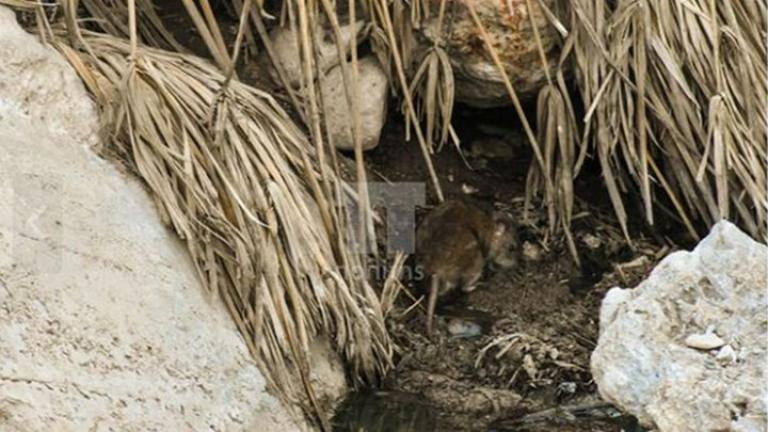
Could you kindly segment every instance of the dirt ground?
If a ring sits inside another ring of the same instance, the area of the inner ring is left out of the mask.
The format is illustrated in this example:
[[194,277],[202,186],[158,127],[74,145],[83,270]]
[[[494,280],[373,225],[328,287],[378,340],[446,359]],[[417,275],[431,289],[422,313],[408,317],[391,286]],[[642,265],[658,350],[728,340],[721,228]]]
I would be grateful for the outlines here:
[[[532,154],[512,109],[479,111],[458,107],[453,124],[462,140],[462,155],[448,144],[432,158],[446,199],[467,198],[509,214],[518,222],[520,240],[525,244],[526,256],[516,268],[486,272],[477,291],[452,297],[437,306],[437,337],[425,338],[425,310],[421,303],[413,308],[414,300],[423,296],[423,282],[404,280],[411,297],[401,294],[387,324],[398,346],[394,366],[380,388],[352,394],[340,407],[334,420],[336,431],[379,432],[482,430],[509,431],[643,431],[634,421],[600,400],[589,371],[589,356],[597,341],[599,306],[605,292],[613,286],[632,287],[641,281],[659,259],[675,248],[671,239],[686,247],[686,239],[674,238],[674,228],[657,215],[657,231],[636,224],[631,230],[632,246],[625,241],[603,189],[598,167],[588,165],[575,183],[577,197],[572,228],[582,267],[576,266],[560,235],[548,234],[545,210],[535,205],[523,218],[525,181]],[[371,182],[430,182],[416,139],[405,142],[405,127],[399,114],[391,113],[378,148],[365,154]],[[206,56],[196,34],[187,31],[189,24],[183,10],[171,8],[171,2],[161,1],[161,14],[181,41]],[[246,81],[271,90],[290,112],[290,108],[264,70],[263,58],[251,60],[241,74]],[[642,219],[640,209],[628,202],[628,211],[635,224]],[[434,190],[428,187],[428,204],[436,204]],[[223,30],[231,38],[233,22]]]
[[[526,251],[519,267],[486,272],[477,291],[455,296],[437,305],[437,336],[431,339],[425,336],[425,308],[420,304],[412,309],[414,301],[403,295],[388,324],[399,349],[395,367],[384,383],[383,392],[369,393],[349,403],[342,411],[363,418],[361,430],[352,428],[356,421],[343,422],[339,430],[397,431],[426,430],[610,431],[635,430],[635,422],[600,401],[589,371],[589,357],[598,337],[599,303],[608,289],[614,286],[632,287],[641,281],[654,264],[669,250],[637,229],[632,232],[633,244],[629,246],[612,214],[606,197],[600,195],[598,174],[585,174],[577,184],[577,194],[590,197],[590,202],[577,201],[573,231],[582,264],[581,270],[575,263],[560,236],[548,236],[545,210],[535,207],[523,218],[524,177],[530,160],[528,145],[516,124],[504,125],[503,116],[516,117],[507,111],[464,111],[456,123],[463,140],[465,162],[455,149],[446,147],[433,158],[446,198],[469,198],[509,214],[519,223],[518,232]],[[404,125],[393,115],[378,148],[366,155],[372,171],[380,181],[428,181],[427,172],[416,142],[403,141]],[[476,152],[475,147],[487,148],[486,142],[502,139],[513,152]],[[414,299],[424,294],[423,281],[404,281]],[[396,412],[409,412],[398,427]],[[416,407],[430,414],[425,418]]]

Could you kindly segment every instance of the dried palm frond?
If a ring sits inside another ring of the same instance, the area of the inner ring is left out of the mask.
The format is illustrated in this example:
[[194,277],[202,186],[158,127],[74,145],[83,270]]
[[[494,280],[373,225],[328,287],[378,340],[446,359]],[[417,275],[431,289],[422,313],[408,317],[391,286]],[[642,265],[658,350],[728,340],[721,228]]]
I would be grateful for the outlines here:
[[[574,193],[573,181],[577,175],[585,154],[586,145],[577,141],[577,128],[573,108],[569,98],[563,72],[568,56],[567,46],[561,55],[556,73],[556,79],[552,77],[549,67],[549,62],[539,32],[538,25],[534,22],[532,0],[526,0],[526,5],[542,67],[545,74],[547,83],[540,92],[537,103],[538,140],[544,145],[544,164],[546,171],[542,172],[537,164],[532,163],[527,177],[525,207],[527,212],[533,196],[541,183],[546,187],[546,182],[542,182],[541,178],[549,178],[554,186],[552,192],[555,196],[548,209],[550,231],[554,229],[558,219],[572,256],[579,266],[580,262],[570,228],[573,213]],[[541,3],[540,7],[546,11],[546,4]],[[581,147],[579,153],[582,157],[577,156],[577,146]]]
[[[629,240],[626,200],[636,190],[641,198],[648,224],[654,223],[654,210],[660,202],[655,195],[661,193],[675,210],[682,226],[694,237],[698,236],[697,221],[709,226],[721,218],[734,219],[755,236],[765,237],[768,214],[766,127],[768,99],[765,46],[767,5],[757,0],[741,2],[636,0],[569,2],[537,0],[537,5],[563,38],[560,66],[555,76],[548,76],[537,105],[538,134],[529,126],[509,76],[504,81],[534,151],[527,186],[527,204],[540,193],[549,212],[550,229],[561,227],[568,238],[574,176],[578,175],[588,154],[594,154],[601,167],[604,183],[619,222]],[[386,4],[370,1],[378,12],[372,19],[381,33],[399,35],[391,29],[414,32],[430,14],[428,0],[408,3],[390,2],[391,15],[400,20],[387,26],[378,17],[385,15]],[[444,67],[445,77],[433,80],[435,59],[429,57],[417,70],[424,94],[438,94],[433,90],[449,84],[449,69]],[[583,121],[577,124],[562,69],[573,64],[585,112]],[[462,2],[476,25],[481,40],[502,76],[506,73],[471,2]],[[403,35],[386,43],[374,44],[380,58],[395,55],[402,40],[413,40],[413,35]],[[419,111],[428,131],[436,125],[435,119],[422,107]],[[534,33],[543,62],[547,62],[534,24]],[[404,98],[413,93],[414,84],[402,92]],[[534,0],[525,0],[530,11]],[[447,113],[449,104],[440,105]]]
[[[408,92],[415,97],[417,103],[418,117],[425,122],[426,140],[431,152],[437,144],[438,151],[450,136],[455,146],[459,147],[459,140],[452,128],[451,121],[454,103],[454,77],[451,63],[443,46],[443,27],[446,5],[446,0],[441,0],[436,28],[437,37],[432,47],[427,51],[413,76]],[[406,117],[406,135],[409,134],[411,123]],[[402,110],[407,111],[408,107],[404,106]],[[439,137],[435,144],[435,136]]]
[[[344,44],[339,23],[335,12],[329,0],[321,0],[324,11],[330,23],[333,33],[338,55],[341,62],[340,66],[344,83],[346,101],[352,115],[351,124],[355,160],[358,198],[362,209],[359,216],[358,225],[358,241],[365,245],[372,251],[376,252],[375,235],[368,191],[367,173],[365,169],[363,156],[360,117],[358,106],[361,100],[359,81],[357,45],[357,32],[352,30],[350,43],[351,59],[351,65],[347,65]],[[349,20],[352,24],[357,22],[357,10],[355,0],[348,3]],[[313,121],[314,138],[316,142],[321,142],[319,121],[316,116]],[[314,28],[320,23],[316,19],[308,21],[300,21],[304,30],[305,27]],[[324,109],[310,97],[310,102],[315,110],[319,111]],[[305,70],[305,80],[310,81],[314,71]],[[307,7],[304,0],[298,0],[300,9]],[[305,88],[313,92],[313,84],[311,83]],[[307,60],[315,59],[318,55],[315,49],[314,57]],[[331,142],[330,133],[327,141]],[[304,43],[309,44],[309,39]],[[303,34],[307,31],[303,30]]]
[[[125,0],[61,0],[60,3],[74,12],[80,3],[92,18],[90,22],[103,32],[119,37],[128,38],[130,33],[128,22],[128,5]],[[178,52],[186,52],[185,48],[177,41],[171,32],[167,29],[157,13],[156,8],[152,0],[136,0],[137,19],[143,23],[137,28],[139,37],[144,44],[172,50]]]
[[335,193],[327,194],[318,183],[330,181],[333,191],[344,190],[338,178],[327,172],[323,179],[314,149],[270,95],[226,77],[208,62],[191,56],[141,47],[119,38],[85,31],[81,33],[88,50],[68,45],[62,37],[54,45],[71,61],[95,96],[114,132],[114,145],[127,149],[138,171],[154,193],[164,217],[186,242],[206,285],[222,297],[273,389],[295,403],[302,393],[314,397],[309,381],[309,343],[318,332],[330,335],[351,365],[351,376],[372,382],[389,366],[391,347],[376,294],[362,275],[360,258],[343,239],[350,237],[348,219]]
[[[440,47],[433,47],[427,53],[413,77],[409,91],[415,97],[418,116],[425,124],[426,141],[431,151],[437,146],[437,151],[450,137],[454,138],[454,144],[458,147],[458,140],[452,132],[451,119],[454,102],[454,87],[452,67],[444,49]],[[411,122],[406,120],[407,135],[410,130]],[[435,136],[439,137],[436,143]],[[407,111],[407,106],[402,108]]]
[[369,19],[374,27],[374,34],[379,36],[384,40],[373,47],[385,48],[386,52],[377,54],[382,61],[382,65],[388,65],[392,68],[388,71],[390,76],[394,75],[398,79],[390,81],[395,87],[399,88],[405,110],[405,114],[412,125],[433,186],[438,200],[443,202],[443,193],[433,165],[430,153],[431,145],[427,140],[421,128],[416,107],[414,95],[410,92],[411,86],[407,78],[406,72],[410,66],[413,44],[412,27],[404,19],[404,12],[409,10],[401,0],[395,0],[391,6],[389,0],[368,0]]
[[395,308],[395,304],[401,292],[406,289],[401,280],[402,272],[405,264],[406,256],[403,252],[398,252],[395,256],[392,262],[390,271],[382,287],[381,302],[382,313],[385,318],[388,318]]
[[496,336],[480,350],[475,360],[475,368],[479,368],[488,357],[489,352],[494,352],[493,359],[498,360],[506,357],[504,366],[513,369],[507,385],[512,386],[520,375],[520,371],[526,374],[526,383],[534,387],[553,384],[564,370],[577,371],[585,371],[590,368],[585,364],[576,364],[562,358],[562,353],[558,348],[535,336],[522,332],[515,332]]
[[587,130],[596,148],[613,205],[622,225],[626,226],[627,218],[622,195],[630,186],[625,180],[634,179],[643,201],[648,222],[653,223],[655,183],[664,191],[691,235],[697,235],[693,220],[701,220],[708,226],[723,218],[735,219],[754,236],[765,236],[768,206],[766,187],[768,152],[766,145],[767,94],[766,53],[766,4],[757,0],[746,0],[742,2],[633,0],[612,1],[570,2],[571,35],[579,87],[587,110]]

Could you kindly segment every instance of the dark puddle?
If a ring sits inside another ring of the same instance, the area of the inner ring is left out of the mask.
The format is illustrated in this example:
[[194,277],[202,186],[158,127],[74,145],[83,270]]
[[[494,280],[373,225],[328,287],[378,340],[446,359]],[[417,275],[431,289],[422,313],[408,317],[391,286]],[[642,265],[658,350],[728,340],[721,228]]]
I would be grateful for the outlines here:
[[366,390],[352,393],[348,396],[339,408],[333,420],[333,431],[341,432],[415,432],[439,430],[440,424],[436,411],[421,400],[420,396],[401,392]]
[[[441,419],[444,414],[429,405],[418,395],[394,391],[365,390],[351,393],[341,405],[333,419],[333,432],[405,432],[452,431],[456,429]],[[645,428],[639,426],[636,418],[621,413],[609,406],[587,404],[583,407],[559,407],[539,413],[512,419],[503,419],[473,430],[534,432],[555,431],[598,431],[646,432]]]

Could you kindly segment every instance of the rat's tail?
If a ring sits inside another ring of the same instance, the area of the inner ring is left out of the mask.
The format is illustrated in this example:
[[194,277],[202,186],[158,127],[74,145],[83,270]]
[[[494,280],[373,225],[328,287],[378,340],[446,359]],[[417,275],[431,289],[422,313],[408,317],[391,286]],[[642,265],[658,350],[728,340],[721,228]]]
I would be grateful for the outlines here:
[[430,337],[433,333],[433,320],[439,289],[440,282],[439,278],[434,275],[430,276],[430,286],[428,294],[428,303],[427,308],[426,327],[427,333]]

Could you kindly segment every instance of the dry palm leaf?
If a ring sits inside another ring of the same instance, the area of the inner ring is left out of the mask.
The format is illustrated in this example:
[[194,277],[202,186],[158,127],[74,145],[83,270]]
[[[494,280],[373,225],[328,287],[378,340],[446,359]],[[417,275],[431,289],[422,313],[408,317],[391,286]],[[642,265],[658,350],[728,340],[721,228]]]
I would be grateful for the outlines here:
[[[454,90],[453,73],[446,53],[441,47],[434,47],[428,51],[421,64],[414,75],[409,92],[415,96],[418,117],[424,121],[425,125],[426,140],[431,152],[437,147],[437,151],[450,137],[454,137],[450,123],[454,104]],[[411,122],[406,120],[406,129],[410,130]],[[402,108],[407,111],[407,106]],[[438,137],[436,142],[434,136]]]
[[[79,2],[91,17],[95,18],[92,22],[101,30],[112,35],[125,38],[129,37],[130,30],[128,24],[128,6],[125,0],[62,0],[61,3],[71,3],[75,8]],[[143,43],[153,46],[173,50],[177,52],[186,52],[182,45],[175,39],[171,32],[167,29],[158,15],[153,0],[137,0],[137,19],[141,21],[142,25],[138,27],[138,35]]]
[[[619,222],[629,239],[628,216],[625,201],[634,190],[639,194],[648,224],[653,224],[660,193],[676,211],[681,224],[694,238],[700,233],[697,221],[708,226],[723,218],[734,219],[754,236],[765,237],[768,217],[766,122],[768,118],[768,76],[766,69],[767,4],[758,0],[719,2],[712,0],[639,0],[560,2],[551,11],[544,0],[537,3],[564,39],[560,67],[573,65],[585,111],[580,134],[562,70],[555,77],[549,76],[538,101],[538,134],[529,127],[511,84],[506,86],[536,154],[528,175],[527,202],[541,193],[550,215],[550,228],[562,227],[568,237],[572,197],[572,180],[580,171],[589,153],[595,155],[601,167],[604,183]],[[430,13],[427,2],[383,2],[368,0],[375,12],[371,18],[379,34],[396,35],[388,41],[373,44],[381,59],[406,54],[401,43],[414,39],[410,34]],[[415,116],[424,120],[428,137],[433,136],[439,113],[448,112],[449,103],[437,95],[451,81],[447,67],[436,72],[440,57],[433,53],[418,66],[412,86],[399,88],[405,99],[406,116],[412,117],[407,99],[414,92],[420,102]],[[463,2],[475,21],[478,31],[499,71],[503,68],[488,43],[485,27],[473,12],[471,2]],[[534,0],[526,0],[529,9]]]
[[[458,150],[459,140],[452,128],[451,121],[454,103],[454,77],[451,63],[443,46],[443,25],[447,0],[441,0],[439,11],[436,31],[439,36],[424,56],[419,66],[411,79],[411,84],[408,90],[409,94],[413,95],[417,103],[418,117],[425,122],[426,138],[430,151],[434,151],[436,144],[438,151],[450,136]],[[406,136],[409,136],[411,123],[408,116],[406,122]],[[429,2],[422,0],[427,13]],[[402,110],[406,111],[409,107],[403,105]],[[435,136],[439,137],[435,144]]]
[[411,87],[406,76],[406,71],[409,66],[412,52],[412,44],[411,27],[404,22],[405,5],[399,0],[394,1],[391,7],[388,0],[368,0],[369,18],[374,26],[374,34],[380,35],[385,41],[374,45],[374,47],[385,48],[386,52],[377,54],[382,61],[382,65],[390,65],[394,72],[389,71],[390,76],[393,75],[398,79],[390,81],[400,89],[404,101],[405,113],[415,132],[419,146],[438,200],[443,202],[443,193],[433,165],[430,153],[431,146],[426,138],[419,122],[414,95],[409,91]]
[[766,147],[767,92],[766,55],[766,4],[757,0],[746,0],[742,2],[633,0],[570,2],[574,54],[582,97],[587,108],[587,126],[597,150],[614,207],[624,226],[627,220],[623,204],[621,178],[633,178],[643,200],[648,221],[653,222],[654,184],[658,184],[672,203],[689,232],[695,236],[697,232],[692,221],[698,219],[709,225],[723,218],[735,219],[754,236],[766,236],[768,197],[765,187],[768,158]]

